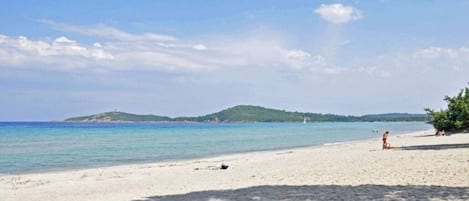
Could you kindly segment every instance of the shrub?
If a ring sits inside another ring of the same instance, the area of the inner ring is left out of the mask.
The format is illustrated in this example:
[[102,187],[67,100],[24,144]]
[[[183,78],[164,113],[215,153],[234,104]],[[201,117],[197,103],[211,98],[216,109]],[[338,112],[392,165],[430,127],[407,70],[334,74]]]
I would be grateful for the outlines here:
[[428,114],[432,116],[432,120],[429,122],[433,125],[435,129],[440,130],[458,130],[469,129],[469,88],[467,87],[462,89],[457,96],[453,97],[446,96],[444,99],[448,104],[448,109],[437,111],[427,108],[425,110]]

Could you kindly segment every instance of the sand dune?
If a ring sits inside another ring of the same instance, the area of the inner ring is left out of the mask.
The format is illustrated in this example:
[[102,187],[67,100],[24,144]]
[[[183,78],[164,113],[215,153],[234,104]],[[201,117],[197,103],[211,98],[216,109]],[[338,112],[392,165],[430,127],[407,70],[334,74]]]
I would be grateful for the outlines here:
[[[456,134],[438,137],[431,135],[432,131],[390,137],[389,141],[394,146],[403,146],[399,150],[381,150],[381,139],[376,139],[323,146],[295,149],[230,155],[204,159],[159,163],[130,165],[54,172],[0,176],[0,198],[5,201],[56,200],[111,200],[115,201],[144,200],[277,200],[469,200],[469,134]],[[226,171],[218,168],[221,162],[230,165]]]

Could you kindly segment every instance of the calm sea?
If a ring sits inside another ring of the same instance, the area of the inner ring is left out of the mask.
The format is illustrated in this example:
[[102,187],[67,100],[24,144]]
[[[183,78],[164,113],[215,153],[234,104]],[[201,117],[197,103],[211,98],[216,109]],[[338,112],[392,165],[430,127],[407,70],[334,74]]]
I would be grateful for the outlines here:
[[[420,122],[317,123],[304,124],[300,123],[216,123],[82,123],[47,122],[0,122],[0,174],[22,173],[94,167],[184,159],[188,159],[234,153],[265,150],[290,148],[380,137],[382,131],[389,130],[392,135],[416,131],[431,129],[430,125]],[[372,129],[379,129],[381,133],[372,133]]]

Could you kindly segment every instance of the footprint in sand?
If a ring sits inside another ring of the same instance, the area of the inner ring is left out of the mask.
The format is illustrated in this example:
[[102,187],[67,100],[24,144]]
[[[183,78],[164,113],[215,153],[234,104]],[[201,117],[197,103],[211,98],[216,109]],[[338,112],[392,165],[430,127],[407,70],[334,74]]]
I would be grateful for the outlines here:
[[292,151],[286,151],[288,152],[284,152],[276,153],[276,155],[280,155],[289,154],[295,153]]
[[81,175],[80,178],[81,179],[87,178],[89,175],[85,173]]
[[17,190],[19,188],[29,188],[44,185],[50,183],[50,181],[46,180],[38,180],[24,179],[19,176],[13,176],[10,181],[11,187],[13,190]]

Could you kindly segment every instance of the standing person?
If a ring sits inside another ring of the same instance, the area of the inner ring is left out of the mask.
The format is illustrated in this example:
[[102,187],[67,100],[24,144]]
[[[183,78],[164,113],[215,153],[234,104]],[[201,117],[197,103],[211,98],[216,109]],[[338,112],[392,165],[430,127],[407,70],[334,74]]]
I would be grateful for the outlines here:
[[383,134],[382,141],[383,139],[383,149],[387,149],[390,148],[390,145],[391,144],[387,143],[387,139],[389,132],[387,131],[386,130]]

